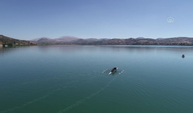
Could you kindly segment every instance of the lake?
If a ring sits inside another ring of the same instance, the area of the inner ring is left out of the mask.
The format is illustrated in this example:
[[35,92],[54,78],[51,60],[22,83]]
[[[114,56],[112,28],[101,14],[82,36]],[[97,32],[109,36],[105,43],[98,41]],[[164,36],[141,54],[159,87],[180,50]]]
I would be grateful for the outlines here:
[[[110,46],[90,46],[68,45],[53,45],[51,46],[34,46],[26,47],[4,48],[0,48],[0,113],[193,113],[193,95],[193,47],[189,46],[120,46],[116,45]],[[107,69],[111,69],[116,66],[118,67],[118,71],[114,74],[108,76],[108,70],[105,72],[103,71]],[[181,58],[183,53],[186,58]],[[123,69],[125,71],[120,74]]]

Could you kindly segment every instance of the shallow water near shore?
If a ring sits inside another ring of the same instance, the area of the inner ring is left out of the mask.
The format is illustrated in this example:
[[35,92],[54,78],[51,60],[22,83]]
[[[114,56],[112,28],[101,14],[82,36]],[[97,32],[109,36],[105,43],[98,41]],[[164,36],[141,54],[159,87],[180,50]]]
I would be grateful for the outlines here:
[[[27,47],[5,48],[0,48],[0,113],[119,113],[160,113],[164,112],[173,113],[179,113],[184,112],[189,113],[193,112],[192,104],[193,106],[193,68],[193,47],[189,46],[115,46],[90,46],[68,45],[54,45],[50,46],[35,46]],[[108,75],[108,73],[101,73],[107,69],[111,69],[116,66],[118,67],[118,72],[112,75]],[[124,73],[119,74],[120,70],[124,70]],[[186,58],[181,58],[183,53]]]

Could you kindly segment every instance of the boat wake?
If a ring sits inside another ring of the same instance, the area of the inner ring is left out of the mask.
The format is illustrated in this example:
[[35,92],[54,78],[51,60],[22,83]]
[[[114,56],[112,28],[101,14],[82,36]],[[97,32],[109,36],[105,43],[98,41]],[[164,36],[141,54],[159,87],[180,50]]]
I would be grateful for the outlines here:
[[[69,83],[61,84],[51,87],[51,89],[55,89],[50,92],[46,94],[41,97],[35,99],[27,102],[21,105],[17,106],[14,107],[6,110],[0,111],[0,113],[4,113],[13,112],[20,109],[25,108],[25,107],[37,102],[47,98],[48,97],[53,94],[57,92],[58,91],[64,90],[64,89],[72,87],[79,85],[79,83],[82,83],[80,82],[85,81],[85,79],[81,79],[83,80],[74,81],[76,82],[73,81]],[[89,80],[90,81],[98,77],[90,77]],[[88,79],[87,77],[86,79]],[[49,87],[48,89],[50,89]]]
[[71,109],[81,104],[87,100],[93,97],[99,93],[104,90],[114,81],[116,77],[113,78],[113,79],[109,81],[107,85],[106,85],[96,92],[88,96],[83,99],[80,100],[73,104],[62,110],[61,110],[58,112],[56,113],[62,113],[66,112]]

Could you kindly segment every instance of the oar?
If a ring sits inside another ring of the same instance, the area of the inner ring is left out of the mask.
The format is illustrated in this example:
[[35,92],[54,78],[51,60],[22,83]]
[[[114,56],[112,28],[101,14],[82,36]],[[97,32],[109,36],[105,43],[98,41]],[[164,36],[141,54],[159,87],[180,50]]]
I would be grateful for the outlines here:
[[125,71],[123,69],[119,74],[121,74]]
[[106,72],[108,69],[107,69],[102,72],[102,73]]

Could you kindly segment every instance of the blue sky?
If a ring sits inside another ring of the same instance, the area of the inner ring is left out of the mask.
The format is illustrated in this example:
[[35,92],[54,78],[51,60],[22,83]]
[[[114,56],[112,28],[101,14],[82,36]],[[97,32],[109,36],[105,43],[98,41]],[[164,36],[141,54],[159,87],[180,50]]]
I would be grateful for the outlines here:
[[[0,0],[0,34],[19,39],[24,39],[28,40],[42,37],[57,38],[63,36],[73,36],[81,38],[128,38],[132,37],[135,38],[139,37],[156,38],[165,38],[181,36],[193,37],[193,13],[192,0],[126,0]],[[174,18],[173,24],[166,21],[170,17]]]

